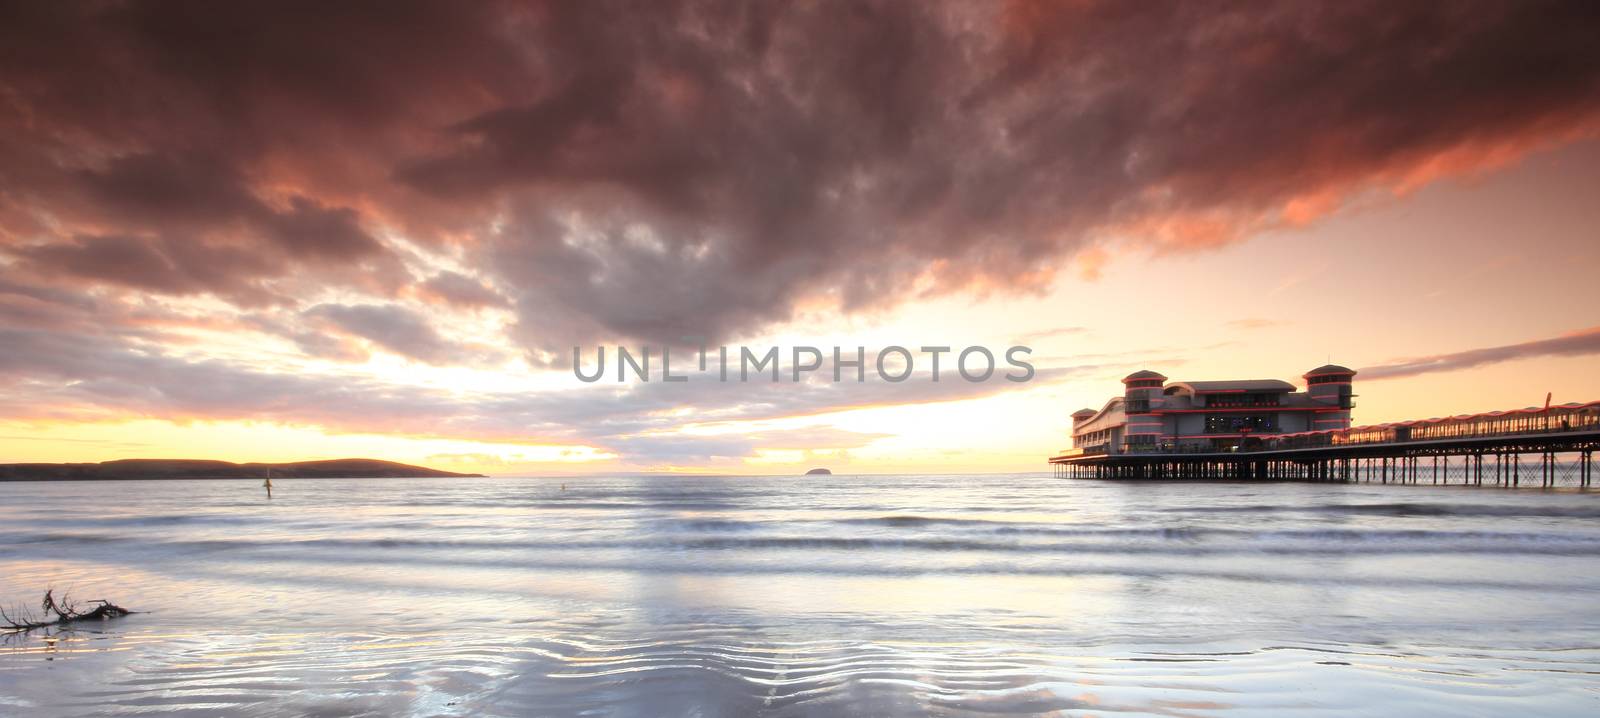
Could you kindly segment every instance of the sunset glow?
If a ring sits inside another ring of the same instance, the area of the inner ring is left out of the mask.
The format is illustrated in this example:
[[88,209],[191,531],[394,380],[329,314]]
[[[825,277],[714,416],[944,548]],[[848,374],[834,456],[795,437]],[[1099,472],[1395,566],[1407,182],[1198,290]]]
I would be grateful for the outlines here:
[[[398,7],[382,27],[342,15],[200,5],[176,23],[167,4],[37,4],[0,31],[0,296],[0,454],[15,462],[97,461],[136,456],[281,461],[367,455],[488,474],[626,472],[792,473],[818,463],[849,472],[1032,470],[1067,441],[1071,411],[1101,404],[1130,370],[1155,367],[1173,378],[1292,377],[1329,359],[1359,369],[1357,424],[1484,410],[1599,398],[1600,124],[1590,37],[1534,9],[1497,4],[1492,22],[1417,5],[1409,43],[1367,37],[1362,14],[1294,4],[1263,14],[1118,13],[1092,3],[892,4],[854,25],[796,6],[760,37],[704,31],[709,15],[662,6],[598,24],[583,4]],[[582,383],[570,371],[572,347],[696,344],[753,346],[1030,345],[1039,375],[1033,382],[855,391],[810,382],[779,387]],[[927,45],[884,46],[874,23],[919,28]],[[833,55],[805,55],[819,27],[838,34]],[[1545,32],[1543,43],[1506,44],[1497,32]],[[1306,82],[1330,58],[1369,57]]]

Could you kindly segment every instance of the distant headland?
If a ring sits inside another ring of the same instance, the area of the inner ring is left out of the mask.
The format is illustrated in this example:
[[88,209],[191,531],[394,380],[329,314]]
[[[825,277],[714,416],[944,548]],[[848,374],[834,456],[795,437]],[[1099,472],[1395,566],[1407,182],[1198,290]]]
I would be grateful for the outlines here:
[[127,459],[97,463],[22,463],[0,464],[0,481],[62,480],[185,479],[260,479],[270,474],[273,479],[312,478],[435,478],[480,477],[485,475],[449,472],[394,462],[370,459],[344,459],[282,463],[238,463],[210,460],[158,459]]

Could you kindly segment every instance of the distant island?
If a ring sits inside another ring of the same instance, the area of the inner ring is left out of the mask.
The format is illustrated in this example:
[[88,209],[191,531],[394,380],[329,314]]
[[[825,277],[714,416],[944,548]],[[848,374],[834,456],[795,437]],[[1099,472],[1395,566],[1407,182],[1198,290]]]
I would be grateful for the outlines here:
[[815,468],[806,472],[806,475],[830,475],[832,474],[831,470],[824,468]]
[[270,472],[273,479],[312,478],[435,478],[480,477],[485,475],[449,472],[394,462],[369,459],[345,459],[281,463],[238,463],[210,460],[155,459],[127,459],[97,463],[22,463],[0,464],[0,481],[62,480],[173,479],[262,479]]

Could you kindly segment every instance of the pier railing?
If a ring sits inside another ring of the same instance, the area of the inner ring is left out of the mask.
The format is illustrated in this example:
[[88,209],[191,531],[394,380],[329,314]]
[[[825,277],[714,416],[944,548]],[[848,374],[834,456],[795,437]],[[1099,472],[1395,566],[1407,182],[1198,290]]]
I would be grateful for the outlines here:
[[[1506,438],[1519,436],[1600,430],[1600,401],[1582,404],[1574,404],[1428,419],[1349,428],[1252,437],[1239,447],[1221,450],[1205,443],[1167,441],[1151,444],[1127,444],[1119,453],[1127,456],[1213,454],[1219,452],[1245,454],[1276,451],[1483,438]],[[1108,454],[1107,445],[1102,444],[1079,451],[1075,455]]]
[[1568,404],[1543,408],[1534,408],[1420,420],[1350,428],[1261,437],[1259,442],[1239,449],[1239,453],[1427,441],[1506,437],[1579,431],[1593,431],[1600,428],[1600,401],[1583,404]]

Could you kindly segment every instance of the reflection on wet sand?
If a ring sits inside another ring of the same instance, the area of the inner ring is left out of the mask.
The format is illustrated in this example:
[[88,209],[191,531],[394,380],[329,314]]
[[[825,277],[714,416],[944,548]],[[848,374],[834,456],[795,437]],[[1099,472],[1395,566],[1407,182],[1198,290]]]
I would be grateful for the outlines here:
[[803,487],[770,479],[626,479],[466,481],[280,481],[271,507],[245,500],[232,482],[149,483],[112,507],[94,503],[97,485],[0,484],[0,601],[17,604],[47,585],[110,598],[148,614],[13,638],[0,645],[0,715],[129,715],[133,714],[753,716],[1070,714],[1188,716],[1366,712],[1411,715],[1586,715],[1592,706],[1600,616],[1575,609],[1600,589],[1600,531],[1580,511],[1598,506],[1592,495],[1414,490],[1408,487],[1111,485],[1024,477],[867,478],[809,478]]

